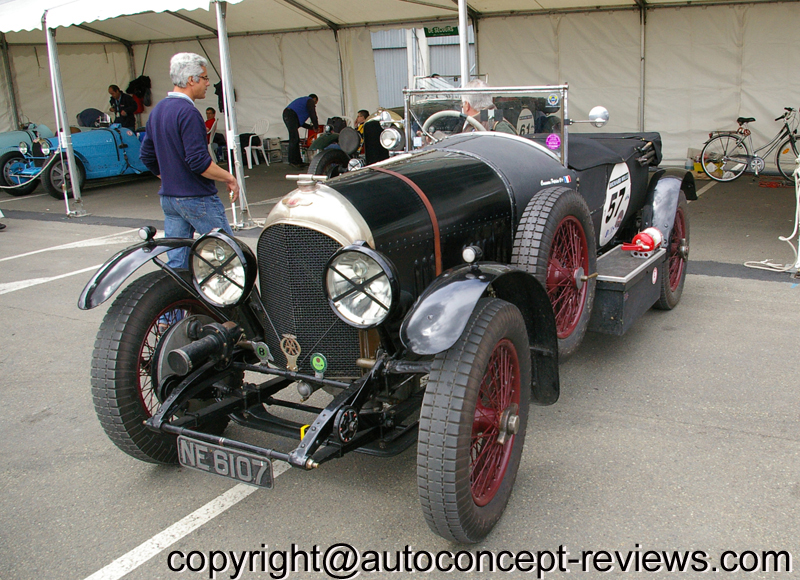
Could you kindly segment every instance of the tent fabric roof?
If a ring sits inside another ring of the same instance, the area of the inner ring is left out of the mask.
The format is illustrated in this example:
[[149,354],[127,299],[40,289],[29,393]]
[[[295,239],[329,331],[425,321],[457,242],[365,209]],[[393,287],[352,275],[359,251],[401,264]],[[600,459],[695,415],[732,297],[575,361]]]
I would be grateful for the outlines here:
[[[97,34],[93,30],[135,43],[196,37],[199,31],[207,35],[216,29],[216,19],[209,0],[140,0],[128,6],[103,0],[0,0],[0,32],[6,33],[9,44],[42,43],[42,34],[29,31],[41,30],[42,15],[48,10],[48,26],[55,28],[70,27],[59,32],[59,42],[108,42],[108,38]],[[369,25],[409,24],[431,21],[452,21],[457,19],[457,0],[229,0],[227,23],[229,35],[279,32],[325,28],[340,28]],[[602,5],[584,0],[467,0],[470,14],[481,17],[528,14],[546,11],[635,9],[642,5],[653,7],[661,6],[719,4],[717,0],[680,1],[670,0],[602,0]],[[172,13],[174,18],[164,18],[157,13]],[[730,0],[722,3],[739,3],[745,0]]]

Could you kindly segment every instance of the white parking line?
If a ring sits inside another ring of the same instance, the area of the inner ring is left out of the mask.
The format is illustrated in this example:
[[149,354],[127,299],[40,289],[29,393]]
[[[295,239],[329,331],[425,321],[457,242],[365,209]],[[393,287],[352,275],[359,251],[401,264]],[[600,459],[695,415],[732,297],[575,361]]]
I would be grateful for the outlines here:
[[0,203],[9,203],[7,202],[26,200],[38,197],[41,197],[50,194],[46,194],[42,193],[43,194],[31,195],[21,196],[17,197],[13,197],[10,199],[0,201]]
[[700,189],[696,194],[698,197],[717,184],[717,182],[713,181],[712,181]]
[[101,264],[60,275],[51,277],[39,278],[32,279],[15,282],[0,284],[0,295],[42,284],[79,274],[91,271],[95,271],[103,265]]
[[[149,560],[182,538],[247,497],[259,488],[243,484],[238,484],[229,490],[127,553],[84,580],[117,580]],[[273,464],[273,478],[277,478],[281,474],[290,469],[289,465],[285,463]]]
[[[123,243],[132,241],[123,237],[131,238],[130,234],[134,232],[138,232],[138,228],[104,236],[80,241],[42,249],[21,254],[0,259],[0,262],[25,257],[40,253],[61,250],[88,247],[100,246],[112,243]],[[117,240],[112,239],[120,236],[121,239]]]

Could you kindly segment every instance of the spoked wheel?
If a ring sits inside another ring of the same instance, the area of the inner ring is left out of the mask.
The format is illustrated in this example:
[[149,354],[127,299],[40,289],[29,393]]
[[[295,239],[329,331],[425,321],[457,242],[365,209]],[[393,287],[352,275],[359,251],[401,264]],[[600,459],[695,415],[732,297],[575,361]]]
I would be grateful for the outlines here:
[[476,307],[459,341],[447,351],[435,356],[421,409],[417,464],[418,488],[425,519],[434,532],[451,541],[470,543],[478,542],[490,532],[503,513],[512,491],[521,458],[530,401],[531,369],[527,332],[521,313],[514,305],[498,299],[482,299]]
[[687,270],[690,238],[689,233],[689,223],[687,211],[688,204],[684,194],[681,190],[674,222],[667,248],[667,271],[661,278],[661,292],[660,297],[655,307],[662,310],[672,310],[680,300],[685,281]]
[[[57,159],[51,163],[49,167],[43,171],[42,180],[49,194],[54,198],[59,200],[64,199],[63,186],[66,181],[67,194],[70,199],[74,199],[74,194],[68,166],[65,160]],[[82,188],[85,182],[85,172],[80,162],[76,160],[78,177],[78,185]]]
[[[160,352],[160,341],[171,326],[188,316],[198,314],[210,315],[207,309],[197,300],[190,296],[163,271],[156,271],[134,281],[117,297],[109,309],[98,331],[92,362],[92,392],[96,413],[107,435],[121,450],[138,459],[154,463],[177,463],[177,454],[174,436],[153,432],[142,424],[159,410],[161,403],[157,390],[159,379],[157,368]],[[226,417],[203,426],[201,430],[220,434],[229,423]]]
[[733,135],[720,135],[709,140],[704,146],[701,153],[701,161],[704,172],[712,179],[719,182],[727,182],[735,180],[744,173],[749,162],[749,153],[744,142]]
[[794,181],[793,173],[796,167],[796,160],[800,155],[800,146],[794,138],[788,138],[778,146],[776,157],[776,164],[780,172],[784,178],[790,181]]
[[595,289],[595,278],[590,276],[596,269],[596,247],[593,227],[588,207],[582,197],[576,191],[563,187],[546,188],[532,198],[523,214],[515,239],[512,257],[512,263],[534,275],[545,287],[554,310],[558,339],[559,359],[564,360],[577,350],[585,334],[590,319]]
[[25,157],[20,153],[16,151],[12,151],[0,156],[0,185],[9,186],[9,188],[2,190],[10,195],[15,196],[20,196],[28,194],[35,190],[38,185],[38,179],[34,178],[23,178],[11,174],[11,166],[16,163],[25,161]]

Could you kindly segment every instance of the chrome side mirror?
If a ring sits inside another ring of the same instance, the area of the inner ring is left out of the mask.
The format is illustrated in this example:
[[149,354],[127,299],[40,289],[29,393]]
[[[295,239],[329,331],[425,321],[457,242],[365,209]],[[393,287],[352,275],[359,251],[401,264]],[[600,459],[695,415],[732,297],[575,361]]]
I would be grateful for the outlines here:
[[589,114],[589,122],[593,124],[594,126],[599,128],[604,126],[608,122],[609,118],[609,114],[608,110],[604,107],[600,106],[596,106],[592,108]]
[[565,125],[571,125],[577,123],[590,123],[599,128],[604,126],[609,121],[609,111],[604,107],[600,106],[596,106],[591,109],[588,120],[581,120],[565,119]]

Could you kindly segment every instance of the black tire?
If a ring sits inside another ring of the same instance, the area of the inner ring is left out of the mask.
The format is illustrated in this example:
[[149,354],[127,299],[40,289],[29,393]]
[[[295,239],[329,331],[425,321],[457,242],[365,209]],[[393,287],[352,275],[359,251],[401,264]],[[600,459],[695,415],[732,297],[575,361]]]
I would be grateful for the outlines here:
[[329,178],[333,178],[347,172],[350,157],[340,149],[328,149],[320,152],[313,158],[309,166],[309,173],[313,175],[324,175]]
[[[433,532],[449,540],[464,543],[476,543],[488,534],[503,514],[513,488],[523,450],[531,390],[531,364],[527,331],[521,313],[514,305],[498,299],[481,299],[476,307],[460,339],[448,350],[437,355],[433,361],[420,413],[417,464],[418,489],[424,517]],[[507,423],[504,419],[512,414],[517,417],[517,434],[509,434],[501,447],[497,447],[498,428]],[[496,371],[498,358],[506,361],[506,381],[491,381],[490,367]]]
[[791,137],[783,141],[778,148],[776,155],[776,164],[779,171],[785,179],[794,182],[793,172],[795,171],[796,164],[796,160],[800,154],[800,146],[795,138]]
[[13,180],[10,175],[10,168],[12,164],[20,161],[24,161],[25,157],[17,151],[10,151],[0,157],[0,185],[5,186],[17,186],[15,187],[2,190],[10,195],[15,196],[21,196],[26,195],[34,191],[38,185],[38,179],[32,178],[24,184],[18,185]]
[[705,144],[701,152],[701,164],[704,172],[713,180],[720,182],[730,182],[741,176],[747,168],[750,154],[744,141],[733,135],[724,134],[714,137]]
[[[52,163],[43,173],[42,180],[49,194],[54,198],[59,200],[63,200],[64,196],[62,189],[62,182],[67,179],[68,194],[70,199],[74,198],[71,182],[69,179],[69,170],[65,159],[55,159]],[[80,161],[76,159],[79,175],[78,183],[81,189],[85,182],[85,171]]]
[[[156,351],[158,342],[171,324],[190,314],[211,314],[196,298],[192,297],[164,272],[160,270],[145,275],[131,283],[112,303],[98,331],[92,359],[92,394],[96,413],[107,435],[117,447],[133,457],[146,462],[166,464],[177,463],[176,437],[147,429],[142,423],[158,411],[160,404],[155,394],[152,367],[152,355]],[[228,416],[203,426],[202,431],[221,435],[228,423]]]
[[[545,288],[553,305],[558,335],[559,360],[565,360],[577,350],[585,335],[592,312],[596,282],[594,277],[586,278],[596,271],[596,245],[595,234],[588,206],[582,196],[575,191],[565,187],[550,187],[539,192],[529,202],[523,214],[516,233],[512,255],[512,264],[532,274]],[[572,254],[566,250],[575,250]]]
[[688,205],[685,195],[681,190],[674,222],[669,241],[666,247],[667,253],[666,269],[661,275],[661,293],[658,301],[653,307],[663,310],[671,310],[679,303],[684,286],[687,271],[690,234],[689,230]]

